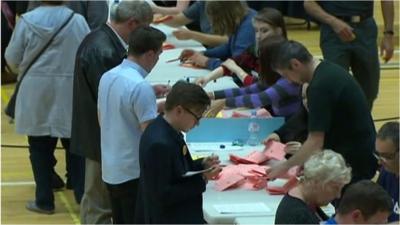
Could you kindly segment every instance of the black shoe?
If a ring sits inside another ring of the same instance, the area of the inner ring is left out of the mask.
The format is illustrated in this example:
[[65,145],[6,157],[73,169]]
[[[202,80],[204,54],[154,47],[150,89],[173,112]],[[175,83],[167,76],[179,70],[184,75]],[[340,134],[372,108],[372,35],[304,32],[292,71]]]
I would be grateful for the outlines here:
[[38,206],[37,205],[35,201],[28,201],[26,205],[26,209],[30,211],[43,214],[47,214],[49,215],[54,214],[54,209],[51,210],[43,209]]
[[71,183],[70,179],[67,178],[66,187],[67,189],[72,190],[73,188],[72,181]]
[[53,191],[61,191],[65,186],[65,184],[61,177],[56,173],[54,171],[52,178],[52,185]]

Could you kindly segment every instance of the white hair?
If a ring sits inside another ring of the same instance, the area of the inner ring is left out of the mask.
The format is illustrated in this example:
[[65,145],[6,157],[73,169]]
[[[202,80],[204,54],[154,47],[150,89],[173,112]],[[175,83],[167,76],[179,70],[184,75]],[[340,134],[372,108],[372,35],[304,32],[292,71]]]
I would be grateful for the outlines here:
[[325,184],[332,181],[340,183],[345,184],[349,183],[351,179],[351,168],[347,166],[344,159],[341,154],[335,152],[331,150],[324,150],[312,156],[305,162],[304,167],[304,174],[302,178],[303,182],[316,182],[320,183]]
[[114,3],[111,7],[110,14],[110,19],[115,22],[118,23],[122,23],[126,21],[131,18],[138,20],[138,22],[143,23],[150,23],[153,19],[153,12],[150,6],[146,1],[128,0],[123,0],[118,3]]

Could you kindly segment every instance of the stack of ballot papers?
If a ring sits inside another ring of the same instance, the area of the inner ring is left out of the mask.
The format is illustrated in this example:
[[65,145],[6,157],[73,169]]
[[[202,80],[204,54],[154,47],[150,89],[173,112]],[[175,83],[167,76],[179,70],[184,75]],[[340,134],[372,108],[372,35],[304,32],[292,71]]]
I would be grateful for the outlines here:
[[292,177],[288,179],[283,179],[279,178],[272,181],[268,181],[266,190],[272,195],[281,195],[285,194],[292,188],[297,185],[298,181],[296,177]]
[[230,154],[230,159],[233,163],[238,164],[261,164],[271,159],[280,160],[284,160],[285,158],[285,150],[284,152],[285,145],[279,142],[273,141],[272,141],[267,144],[266,148],[262,151],[254,151],[244,157],[242,157],[232,154]]
[[257,190],[265,187],[267,183],[266,182],[266,172],[267,166],[261,166],[253,164],[241,164],[237,165],[229,165],[223,168],[217,179],[214,183],[214,188],[218,191],[223,191],[227,189],[234,188],[242,188],[246,189]]

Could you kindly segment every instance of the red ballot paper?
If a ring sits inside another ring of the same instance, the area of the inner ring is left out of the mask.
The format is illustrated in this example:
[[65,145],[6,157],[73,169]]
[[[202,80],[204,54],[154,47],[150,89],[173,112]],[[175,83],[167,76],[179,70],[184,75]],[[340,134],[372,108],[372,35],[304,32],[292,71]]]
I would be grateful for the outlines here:
[[163,51],[164,50],[175,49],[176,48],[175,45],[169,43],[165,43],[165,41],[162,46]]
[[271,182],[268,182],[266,190],[272,195],[281,195],[285,194],[291,189],[297,185],[298,181],[296,177],[292,177],[282,186],[270,186]]
[[269,141],[267,144],[265,154],[269,159],[284,160],[285,158],[285,150],[284,152],[285,145],[279,142],[275,141]]
[[165,15],[167,16],[163,16],[155,18],[154,17],[153,23],[158,24],[158,23],[162,23],[166,21],[170,20],[174,17],[171,15]]
[[215,186],[214,186],[217,191],[222,191],[234,186],[245,179],[244,177],[238,174],[232,173],[232,174],[225,176],[222,177],[215,182]]
[[195,65],[191,63],[188,63],[184,62],[186,63],[181,63],[180,66],[188,68],[197,69],[202,69],[204,68]]

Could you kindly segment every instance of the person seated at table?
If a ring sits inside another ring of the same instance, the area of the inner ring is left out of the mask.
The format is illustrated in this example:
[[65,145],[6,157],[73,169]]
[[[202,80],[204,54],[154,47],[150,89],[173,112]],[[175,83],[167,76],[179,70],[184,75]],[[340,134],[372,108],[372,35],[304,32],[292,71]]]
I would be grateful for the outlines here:
[[281,35],[286,38],[287,34],[283,17],[281,13],[277,10],[272,8],[264,8],[257,13],[252,22],[255,31],[256,43],[248,48],[246,51],[236,57],[230,58],[223,62],[222,65],[213,70],[210,74],[204,76],[197,79],[195,83],[203,86],[206,86],[208,82],[218,79],[224,76],[232,76],[233,80],[239,87],[248,86],[258,81],[258,76],[251,75],[254,73],[259,75],[260,71],[260,65],[258,57],[259,57],[258,53],[260,44],[263,39],[272,35]]
[[390,216],[388,220],[390,222],[399,221],[399,212],[400,214],[399,205],[399,121],[394,121],[385,123],[379,130],[376,139],[375,147],[376,151],[376,156],[379,160],[378,161],[382,166],[377,182],[379,184],[389,193],[394,203],[394,207]]
[[327,219],[327,217],[320,207],[328,204],[333,200],[340,197],[343,186],[349,183],[351,179],[351,168],[346,166],[346,162],[341,155],[331,150],[324,150],[310,157],[308,161],[305,161],[303,173],[300,178],[298,185],[296,186],[287,193],[280,202],[275,215],[275,224],[317,224]]
[[208,93],[211,99],[215,100],[212,104],[208,114],[211,116],[216,114],[226,106],[232,108],[241,107],[254,108],[263,107],[273,116],[281,116],[287,119],[289,118],[299,110],[301,103],[301,97],[300,92],[301,86],[290,81],[282,77],[270,68],[270,60],[268,54],[264,51],[269,45],[286,41],[286,38],[280,35],[275,35],[266,38],[261,42],[260,49],[260,64],[261,68],[260,79],[258,82],[246,87],[221,90]]
[[[204,224],[202,198],[202,193],[206,190],[206,181],[218,175],[221,170],[219,158],[213,155],[205,158],[193,160],[183,137],[182,132],[187,132],[199,124],[201,118],[204,112],[210,104],[210,100],[205,92],[200,86],[183,81],[178,81],[172,88],[166,98],[164,115],[160,115],[147,127],[142,136],[139,147],[140,177],[140,182],[139,195],[142,199],[137,202],[139,210],[143,210],[144,221],[139,221],[143,223],[160,224]],[[211,171],[185,176],[188,171],[198,171],[212,167]]]
[[[172,16],[172,18],[163,22],[163,24],[173,27],[180,27],[186,25],[189,29],[180,28],[174,31],[173,34],[178,40],[189,40],[191,39],[199,42],[207,47],[215,47],[228,42],[228,37],[225,35],[220,35],[212,34],[211,27],[209,20],[206,14],[205,7],[206,1],[197,1],[182,12],[176,15]],[[193,23],[199,23],[200,31],[194,30],[189,26]]]
[[393,207],[392,199],[384,189],[379,185],[369,180],[362,180],[349,186],[345,191],[337,209],[336,210],[336,215],[323,223],[324,224],[386,224]]
[[247,48],[255,43],[255,34],[254,29],[251,23],[253,18],[257,13],[253,10],[248,8],[246,4],[238,0],[239,1],[206,1],[205,6],[208,19],[209,18],[213,33],[221,35],[228,35],[229,37],[228,43],[223,44],[213,48],[208,49],[204,52],[200,52],[190,49],[183,50],[180,56],[181,61],[184,62],[189,61],[196,66],[207,68],[211,70],[215,69],[221,65],[223,61],[228,58],[237,56],[243,53]]

